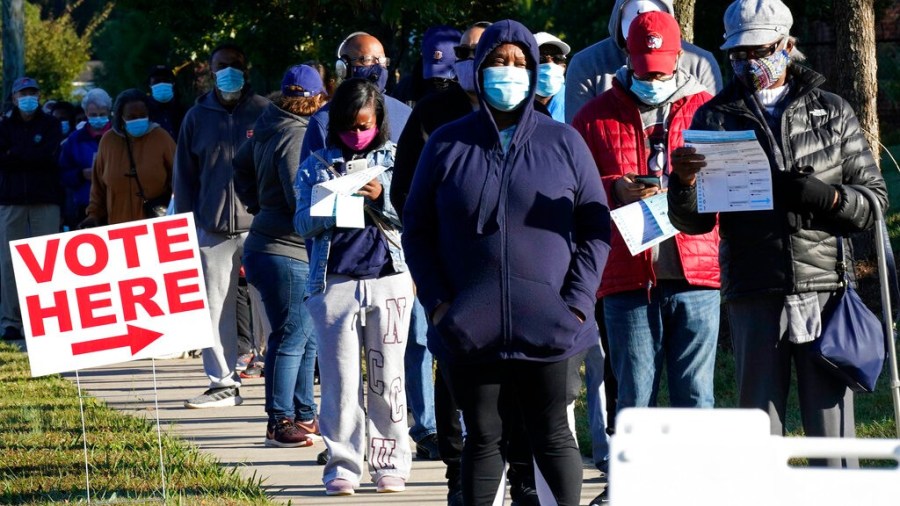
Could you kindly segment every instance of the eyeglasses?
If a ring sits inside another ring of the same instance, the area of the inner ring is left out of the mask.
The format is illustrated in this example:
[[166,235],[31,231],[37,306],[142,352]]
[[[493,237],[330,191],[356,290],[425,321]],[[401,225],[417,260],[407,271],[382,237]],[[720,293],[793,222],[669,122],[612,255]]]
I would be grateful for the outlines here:
[[476,45],[458,45],[453,48],[457,60],[463,60],[474,59]]
[[769,57],[777,51],[784,39],[781,39],[770,45],[757,48],[750,48],[742,49],[736,48],[728,51],[728,56],[730,60],[736,60],[759,59]]
[[561,54],[541,54],[539,57],[539,63],[549,63],[562,64],[566,63],[566,56]]
[[352,65],[359,66],[368,66],[375,65],[379,64],[385,67],[390,66],[390,58],[382,56],[363,55],[356,58],[351,58],[348,56],[346,56],[347,61]]

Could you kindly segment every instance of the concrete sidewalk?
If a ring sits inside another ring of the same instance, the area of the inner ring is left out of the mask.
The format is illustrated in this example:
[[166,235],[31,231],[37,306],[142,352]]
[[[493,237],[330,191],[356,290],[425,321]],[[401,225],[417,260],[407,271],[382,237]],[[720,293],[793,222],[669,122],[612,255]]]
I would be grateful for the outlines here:
[[[155,360],[160,424],[165,432],[192,442],[203,451],[212,455],[225,465],[237,467],[243,476],[263,478],[263,487],[273,500],[302,505],[364,505],[373,504],[446,505],[446,485],[443,462],[413,460],[413,469],[405,492],[398,494],[376,494],[373,483],[365,483],[355,496],[339,497],[325,497],[321,479],[322,467],[315,463],[316,455],[326,447],[320,440],[310,447],[285,449],[264,447],[265,422],[263,379],[246,379],[241,389],[244,402],[241,406],[201,410],[184,408],[183,401],[205,391],[208,382],[199,359]],[[79,372],[81,389],[117,409],[152,420],[156,419],[153,380],[153,362],[145,360]],[[589,461],[585,462],[582,504],[586,504],[603,489],[598,474]],[[75,374],[66,374],[74,380]]]

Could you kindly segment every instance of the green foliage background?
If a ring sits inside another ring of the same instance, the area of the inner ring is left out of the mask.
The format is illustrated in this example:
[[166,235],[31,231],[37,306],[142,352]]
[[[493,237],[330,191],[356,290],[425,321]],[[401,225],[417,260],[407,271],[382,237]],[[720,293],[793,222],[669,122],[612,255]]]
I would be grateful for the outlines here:
[[81,72],[90,58],[90,32],[80,36],[76,31],[74,22],[70,14],[66,13],[57,18],[41,19],[41,7],[26,1],[24,7],[25,21],[25,75],[35,78],[41,86],[43,99],[54,98],[71,98],[72,83]]

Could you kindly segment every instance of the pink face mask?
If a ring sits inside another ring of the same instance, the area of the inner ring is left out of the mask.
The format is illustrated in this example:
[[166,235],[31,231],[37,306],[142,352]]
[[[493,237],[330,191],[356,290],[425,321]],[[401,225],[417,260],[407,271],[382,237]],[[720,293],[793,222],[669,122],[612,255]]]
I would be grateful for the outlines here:
[[377,126],[370,129],[361,131],[342,131],[337,133],[342,142],[349,148],[354,151],[361,151],[369,145],[374,140],[378,133],[378,129]]

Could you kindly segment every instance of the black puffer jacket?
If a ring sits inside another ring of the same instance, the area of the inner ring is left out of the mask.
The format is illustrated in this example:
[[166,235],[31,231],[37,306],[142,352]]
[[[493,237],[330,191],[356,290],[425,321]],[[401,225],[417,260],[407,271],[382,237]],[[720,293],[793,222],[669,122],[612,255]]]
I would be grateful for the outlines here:
[[[811,166],[815,177],[836,187],[840,194],[840,203],[834,211],[799,218],[785,210],[786,204],[776,199],[773,211],[720,213],[719,218],[722,289],[725,300],[765,293],[790,294],[817,291],[833,291],[839,287],[839,275],[837,271],[837,237],[869,228],[874,222],[869,203],[862,194],[847,185],[862,185],[872,190],[879,199],[882,210],[887,208],[886,186],[851,107],[842,98],[817,88],[825,81],[821,75],[798,65],[790,65],[788,103],[781,121],[783,151],[774,148],[776,142],[765,125],[752,97],[741,84],[734,82],[696,112],[691,129],[727,131],[754,130],[769,157],[773,172]],[[669,216],[674,226],[685,233],[700,234],[712,230],[717,215],[696,213],[696,188],[682,186],[676,177],[672,177],[669,193]],[[779,179],[773,178],[777,196]]]

